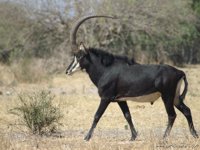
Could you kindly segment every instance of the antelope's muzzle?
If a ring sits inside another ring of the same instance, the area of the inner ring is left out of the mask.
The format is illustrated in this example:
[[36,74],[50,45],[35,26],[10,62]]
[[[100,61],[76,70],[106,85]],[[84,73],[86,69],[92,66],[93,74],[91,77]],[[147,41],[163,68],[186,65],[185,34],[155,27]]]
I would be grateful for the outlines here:
[[80,68],[80,65],[78,61],[77,60],[76,56],[75,55],[73,60],[68,67],[66,71],[67,76],[68,75],[72,75],[71,74],[76,71]]

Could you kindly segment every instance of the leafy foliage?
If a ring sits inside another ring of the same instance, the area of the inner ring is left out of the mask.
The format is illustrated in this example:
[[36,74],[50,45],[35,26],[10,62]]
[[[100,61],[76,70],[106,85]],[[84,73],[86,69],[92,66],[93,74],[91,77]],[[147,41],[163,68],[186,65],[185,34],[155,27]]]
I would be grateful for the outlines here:
[[46,91],[44,91],[40,92],[31,94],[22,94],[18,96],[20,101],[20,103],[18,107],[16,107],[10,111],[12,114],[17,115],[26,127],[34,134],[38,134],[40,135],[54,132],[55,131],[57,126],[60,124],[59,121],[62,117],[60,110],[56,107],[52,105],[52,101],[54,98],[54,96],[50,95],[50,93]]
[[[200,53],[199,48],[195,46],[198,42],[199,31],[197,29],[197,21],[198,19],[194,12],[191,8],[191,2],[187,0],[167,1],[149,0],[151,1],[139,0],[125,0],[123,1],[117,0],[113,4],[111,0],[109,1],[104,1],[99,5],[97,10],[92,10],[97,14],[112,14],[118,16],[119,20],[115,21],[91,21],[90,25],[87,24],[88,28],[89,33],[82,34],[85,35],[94,35],[91,37],[84,36],[85,40],[91,45],[95,45],[105,47],[110,50],[114,52],[125,54],[136,58],[138,61],[142,61],[142,56],[146,55],[145,57],[147,61],[145,62],[153,62],[162,63],[170,61],[177,65],[184,63],[195,63],[200,62],[200,59],[197,57]],[[95,27],[97,23],[98,34]]]
[[[177,65],[195,63],[200,63],[200,51],[199,46],[200,26],[199,22],[200,4],[198,0],[170,0],[166,1],[162,0],[114,0],[95,0],[85,3],[80,0],[65,0],[61,1],[66,5],[65,12],[55,6],[55,1],[51,0],[42,8],[36,9],[30,5],[25,1],[20,3],[8,2],[5,3],[1,2],[0,9],[0,35],[0,55],[2,50],[12,50],[10,61],[14,63],[19,59],[29,58],[33,57],[47,60],[50,59],[58,60],[64,67],[68,60],[70,51],[69,36],[70,30],[73,24],[78,18],[91,14],[103,14],[116,16],[120,19],[115,20],[103,19],[93,19],[86,22],[80,29],[78,33],[78,41],[82,41],[91,46],[102,48],[118,54],[124,54],[134,58],[141,63],[167,63],[171,62]],[[54,66],[51,63],[47,69]],[[41,1],[41,4],[46,3]]]

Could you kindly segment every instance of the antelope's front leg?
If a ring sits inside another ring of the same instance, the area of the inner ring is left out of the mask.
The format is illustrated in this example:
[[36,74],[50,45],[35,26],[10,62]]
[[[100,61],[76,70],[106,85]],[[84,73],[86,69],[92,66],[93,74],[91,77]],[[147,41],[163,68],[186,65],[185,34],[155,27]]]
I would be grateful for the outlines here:
[[126,101],[122,102],[118,102],[119,105],[124,115],[124,116],[128,123],[130,127],[132,136],[131,139],[131,141],[135,140],[137,136],[137,133],[134,126],[132,122],[131,115]]
[[84,139],[84,140],[89,141],[92,136],[94,129],[96,126],[101,117],[105,111],[110,102],[110,101],[102,99],[101,100],[100,105],[99,106],[94,117],[94,119],[91,127],[88,133]]

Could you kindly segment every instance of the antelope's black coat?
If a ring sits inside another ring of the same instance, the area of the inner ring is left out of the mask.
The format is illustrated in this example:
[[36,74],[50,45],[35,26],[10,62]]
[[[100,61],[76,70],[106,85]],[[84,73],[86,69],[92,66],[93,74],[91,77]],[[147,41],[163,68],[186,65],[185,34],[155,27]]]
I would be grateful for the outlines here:
[[[116,98],[125,97],[132,97],[150,94],[150,93],[157,92],[163,93],[163,96],[168,97],[175,94],[175,89],[178,82],[181,78],[185,76],[184,72],[174,68],[168,65],[142,65],[135,62],[134,60],[124,56],[116,56],[107,52],[97,49],[88,49],[88,53],[80,60],[81,69],[85,69],[89,75],[92,81],[98,88],[99,95],[101,98],[114,101]],[[168,91],[164,90],[168,89]]]

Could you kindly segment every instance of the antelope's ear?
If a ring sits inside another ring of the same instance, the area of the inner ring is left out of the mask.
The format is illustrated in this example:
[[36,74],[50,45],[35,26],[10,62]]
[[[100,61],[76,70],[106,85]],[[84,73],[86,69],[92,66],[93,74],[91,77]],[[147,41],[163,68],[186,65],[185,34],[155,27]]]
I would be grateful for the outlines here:
[[79,46],[79,51],[83,51],[84,53],[88,53],[88,51],[84,44],[81,42]]

